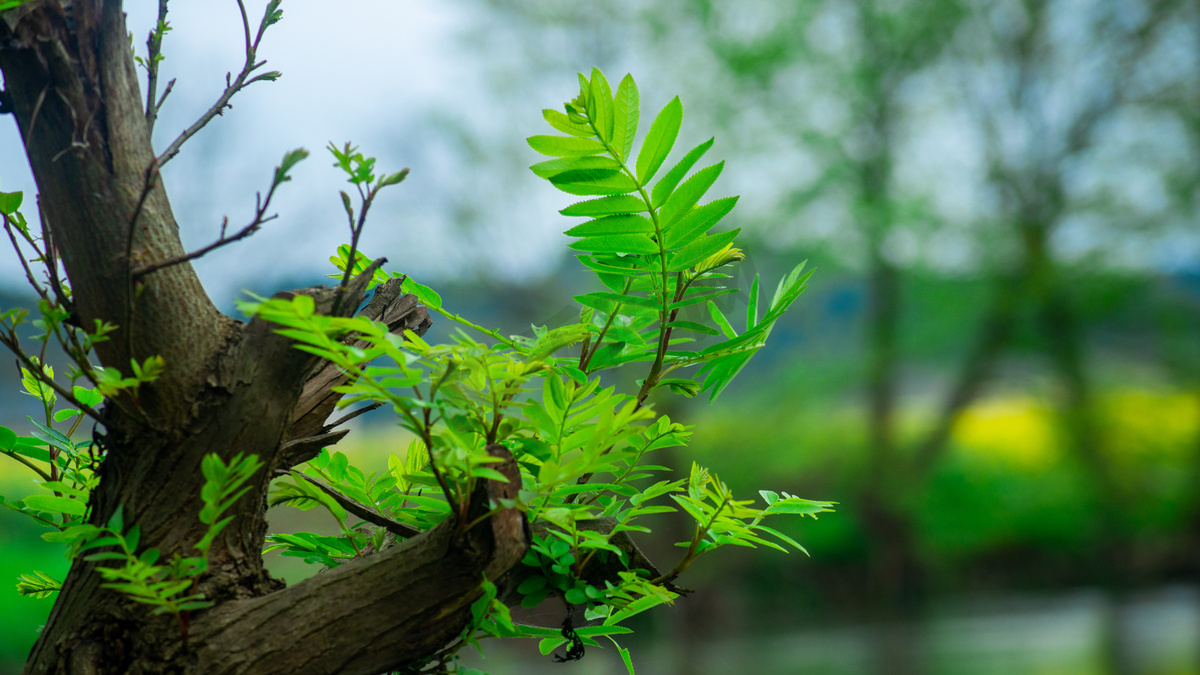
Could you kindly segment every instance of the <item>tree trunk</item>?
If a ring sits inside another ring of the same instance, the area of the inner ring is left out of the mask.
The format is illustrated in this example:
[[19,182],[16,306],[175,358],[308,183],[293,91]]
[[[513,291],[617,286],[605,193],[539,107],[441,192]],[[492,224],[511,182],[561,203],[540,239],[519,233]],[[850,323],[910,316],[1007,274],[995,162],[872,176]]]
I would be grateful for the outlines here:
[[[344,435],[324,425],[339,396],[331,391],[340,378],[258,319],[244,324],[218,313],[189,263],[165,267],[135,281],[131,267],[184,255],[151,142],[120,0],[35,0],[0,15],[0,67],[4,76],[3,104],[15,115],[36,180],[47,234],[62,260],[73,291],[74,312],[85,327],[100,319],[120,328],[96,348],[101,365],[130,373],[130,361],[162,356],[167,370],[154,384],[143,386],[137,402],[125,396],[104,407],[104,431],[96,436],[107,451],[90,504],[90,522],[101,525],[121,505],[127,522],[141,526],[141,548],[159,547],[164,557],[190,553],[206,529],[199,521],[202,457],[214,452],[226,460],[239,453],[258,455],[264,465],[230,513],[235,518],[212,546],[209,571],[198,586],[217,606],[191,616],[191,640],[185,643],[172,617],[153,617],[147,608],[101,586],[94,564],[76,560],[27,664],[25,673],[376,673],[423,662],[462,632],[483,575],[495,580],[520,560],[527,546],[523,516],[507,509],[464,534],[451,523],[287,589],[264,571],[261,552],[266,532],[266,494],[274,471],[295,465]],[[428,328],[426,311],[389,283],[363,311],[399,330]],[[335,291],[322,287],[296,291],[314,296],[318,311],[331,312]],[[359,305],[369,273],[350,284],[350,312]],[[487,480],[480,501],[507,490],[503,483]]]

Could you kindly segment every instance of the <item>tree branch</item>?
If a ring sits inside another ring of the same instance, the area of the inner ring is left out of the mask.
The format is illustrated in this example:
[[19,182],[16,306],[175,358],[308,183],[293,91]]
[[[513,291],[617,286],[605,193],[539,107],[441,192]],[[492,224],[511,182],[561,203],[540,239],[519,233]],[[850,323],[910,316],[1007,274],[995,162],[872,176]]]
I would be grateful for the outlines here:
[[166,19],[168,8],[168,0],[159,0],[158,15],[157,23],[147,39],[148,56],[146,65],[148,73],[148,79],[146,101],[146,117],[148,132],[152,133],[159,109],[173,86],[175,80],[171,80],[163,94],[162,98],[156,101],[158,73],[162,42],[166,29]]
[[275,477],[294,477],[298,476],[310,483],[331,497],[348,512],[368,522],[383,528],[399,537],[407,539],[420,535],[421,531],[403,523],[394,520],[366,505],[354,500],[321,481],[301,473],[280,469],[275,472]]
[[250,27],[243,0],[237,0],[242,19],[245,44],[245,60],[242,70],[231,82],[227,74],[227,86],[216,102],[194,123],[186,129],[156,158],[155,163],[158,170],[177,155],[183,144],[197,133],[213,119],[224,112],[233,96],[247,86],[261,80],[274,80],[280,75],[274,71],[249,78],[252,73],[265,65],[266,61],[256,61],[256,53],[266,29],[270,24],[270,6],[264,16],[252,40]]
[[[458,637],[471,618],[470,605],[480,595],[482,578],[498,579],[517,565],[528,549],[528,530],[523,514],[512,508],[496,511],[479,526],[461,531],[453,517],[424,533],[378,553],[345,564],[264,597],[227,603],[195,618],[192,628],[193,641],[201,646],[195,654],[197,671],[212,675],[253,672],[257,675],[370,675],[418,666]],[[503,453],[508,461],[495,465],[510,481],[483,480],[472,497],[470,514],[473,518],[489,512],[491,503],[515,497],[520,484],[516,463],[502,446],[489,446],[494,455]],[[247,631],[246,626],[271,626],[268,631]]]

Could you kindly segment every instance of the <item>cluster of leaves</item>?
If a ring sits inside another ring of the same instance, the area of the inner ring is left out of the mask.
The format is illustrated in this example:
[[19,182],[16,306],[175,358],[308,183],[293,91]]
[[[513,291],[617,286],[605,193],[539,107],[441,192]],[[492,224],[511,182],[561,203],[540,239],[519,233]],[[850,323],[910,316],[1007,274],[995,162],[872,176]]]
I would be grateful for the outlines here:
[[[24,466],[36,475],[35,483],[42,491],[11,501],[0,495],[0,506],[24,515],[52,530],[42,535],[45,541],[72,543],[72,553],[77,552],[77,540],[84,530],[89,494],[99,481],[94,471],[106,453],[92,440],[73,440],[83,419],[79,408],[59,406],[61,400],[50,383],[54,383],[54,368],[40,363],[34,356],[35,372],[22,368],[22,384],[24,393],[39,400],[44,413],[43,421],[28,417],[34,429],[31,436],[20,436],[13,430],[0,425],[0,453]],[[36,571],[19,577],[18,590],[21,594],[46,597],[61,586],[60,582],[44,572]],[[75,384],[72,388],[73,397],[91,406],[98,406],[104,398],[98,391]]]
[[[692,430],[654,412],[646,399],[659,387],[689,396],[708,390],[714,400],[765,341],[773,325],[802,292],[808,276],[800,265],[782,279],[769,303],[759,303],[759,278],[753,280],[744,329],[738,333],[713,300],[738,290],[722,284],[745,255],[732,245],[738,231],[708,232],[734,207],[736,197],[700,202],[721,172],[721,162],[688,174],[713,143],[712,139],[693,149],[651,185],[672,149],[683,116],[679,99],[672,100],[656,118],[634,159],[640,95],[631,77],[625,77],[614,95],[597,69],[562,111],[544,111],[548,123],[567,135],[530,137],[533,149],[556,158],[533,166],[533,171],[568,193],[597,197],[565,208],[563,214],[590,218],[567,231],[582,263],[595,271],[606,290],[575,297],[583,306],[578,322],[552,328],[535,326],[532,337],[504,336],[447,310],[438,294],[409,277],[375,268],[372,286],[396,278],[428,308],[461,326],[446,344],[431,344],[410,331],[398,336],[378,321],[320,315],[307,295],[242,303],[243,310],[271,321],[301,349],[332,362],[348,375],[341,404],[387,405],[413,439],[406,452],[389,456],[389,473],[381,477],[353,468],[343,454],[326,452],[276,485],[271,502],[306,509],[322,506],[338,520],[341,536],[325,537],[309,533],[273,536],[270,549],[330,567],[452,518],[465,530],[484,520],[469,517],[468,508],[478,480],[506,480],[492,465],[499,460],[492,448],[503,445],[517,461],[522,479],[517,497],[491,506],[522,510],[536,532],[517,591],[527,608],[549,599],[584,609],[593,626],[557,629],[514,624],[492,581],[485,580],[462,644],[476,644],[480,636],[541,638],[544,653],[569,643],[568,658],[576,658],[585,645],[629,631],[621,622],[677,596],[673,580],[701,555],[725,545],[802,549],[797,541],[762,523],[769,515],[817,515],[831,505],[763,490],[764,507],[737,498],[710,472],[695,465],[688,478],[671,480],[668,468],[646,461],[655,450],[686,445]],[[665,574],[650,568],[627,534],[650,531],[646,518],[678,509],[695,518],[696,529],[679,562]],[[352,184],[381,185],[372,161],[346,148],[329,148]],[[625,393],[600,381],[600,371],[634,363],[649,367],[636,392]],[[368,269],[374,262],[351,241],[332,258],[342,280]],[[343,193],[353,235],[369,201],[356,214]],[[359,514],[363,522],[349,525],[348,514]]]
[[95,569],[106,582],[104,586],[125,593],[135,601],[152,606],[155,614],[168,613],[176,617],[184,626],[185,612],[210,607],[213,603],[194,591],[198,578],[208,569],[208,553],[214,539],[233,519],[222,515],[249,489],[245,484],[262,465],[257,457],[237,455],[227,464],[214,453],[203,458],[201,467],[205,480],[201,493],[204,504],[200,513],[200,521],[208,526],[204,536],[195,546],[196,556],[183,556],[177,553],[166,564],[158,564],[162,553],[156,548],[147,548],[138,553],[140,529],[137,523],[125,529],[123,506],[119,506],[104,526],[80,525],[73,528],[73,535],[80,543],[76,549],[78,553],[95,550],[83,559],[90,561],[119,561],[118,566],[100,566]]
[[[200,520],[208,526],[205,536],[196,544],[197,556],[176,556],[160,565],[160,550],[149,547],[139,552],[140,526],[124,526],[124,510],[120,505],[104,526],[88,524],[90,494],[99,481],[95,471],[106,455],[103,446],[93,440],[72,440],[85,416],[78,406],[61,407],[54,369],[29,356],[36,370],[22,369],[23,392],[39,400],[44,412],[44,421],[28,418],[34,429],[32,437],[18,436],[14,430],[0,426],[0,453],[20,463],[37,475],[36,483],[42,491],[15,501],[0,497],[0,505],[24,515],[53,530],[42,535],[46,541],[67,543],[70,560],[84,554],[88,561],[116,561],[120,564],[96,567],[108,587],[121,591],[136,601],[154,606],[156,613],[171,613],[183,622],[186,612],[212,605],[193,589],[197,580],[207,569],[207,556],[213,540],[231,520],[223,515],[248,488],[243,486],[260,467],[259,458],[236,456],[227,464],[215,455],[205,456],[201,467],[205,480]],[[134,362],[134,378],[105,387],[89,388],[74,383],[70,388],[71,399],[91,409],[98,408],[108,396],[153,380],[162,371],[162,360],[154,356],[140,367]],[[61,582],[43,571],[20,575],[17,586],[18,593],[42,599],[61,589]],[[55,316],[44,316],[33,324],[50,334]],[[99,383],[110,381],[106,371],[97,367]]]
[[[276,323],[299,348],[331,362],[348,375],[340,404],[388,406],[413,439],[404,454],[391,454],[385,475],[363,472],[340,453],[326,450],[275,484],[271,502],[303,509],[325,508],[339,524],[339,535],[273,534],[266,548],[330,568],[431,528],[449,519],[465,532],[499,509],[519,509],[538,534],[525,560],[516,592],[526,607],[551,599],[582,608],[591,626],[556,629],[514,624],[493,580],[484,579],[463,640],[438,657],[453,664],[455,650],[484,636],[539,638],[544,654],[568,644],[567,658],[578,658],[586,645],[630,631],[621,622],[678,596],[673,582],[698,556],[725,545],[802,549],[796,541],[762,523],[770,515],[817,515],[831,505],[763,490],[764,508],[736,498],[710,471],[694,465],[687,479],[671,479],[669,468],[647,461],[655,450],[686,445],[692,430],[654,412],[647,400],[660,387],[690,397],[706,390],[714,400],[763,344],[775,323],[802,292],[808,276],[799,265],[782,279],[760,317],[759,277],[753,279],[743,331],[737,331],[714,300],[739,290],[724,285],[745,254],[733,245],[738,230],[710,232],[736,205],[736,196],[700,203],[721,173],[723,162],[691,172],[713,144],[712,139],[692,149],[655,181],[679,134],[683,108],[676,97],[658,114],[634,156],[640,117],[638,88],[628,75],[613,93],[603,74],[595,69],[563,111],[546,110],[543,116],[562,136],[533,136],[530,146],[555,158],[532,166],[533,172],[570,194],[594,197],[563,209],[563,215],[588,219],[566,230],[582,263],[594,271],[605,289],[575,297],[583,307],[578,321],[557,327],[534,326],[533,337],[505,336],[447,310],[435,290],[376,265],[372,285],[400,278],[403,290],[462,328],[446,344],[431,344],[410,331],[394,335],[386,325],[363,318],[318,315],[312,296],[303,295],[242,303],[243,310]],[[58,264],[19,214],[20,196],[0,194],[0,213],[14,246],[20,236],[48,271],[45,287],[26,273],[41,297],[40,339],[55,337],[73,359],[70,389],[59,385],[37,357],[24,357],[26,390],[44,402],[46,421],[30,439],[0,429],[0,451],[35,470],[50,493],[4,504],[56,529],[47,538],[70,543],[70,555],[120,563],[97,568],[108,585],[185,622],[187,613],[208,604],[195,590],[213,539],[229,521],[223,515],[259,466],[255,457],[205,458],[202,520],[209,528],[193,555],[161,562],[157,549],[139,550],[139,527],[125,525],[120,508],[104,526],[84,524],[97,456],[91,442],[70,441],[83,416],[105,399],[138,413],[138,388],[163,372],[161,358],[131,364],[132,377],[91,366],[86,357],[116,327],[102,323],[85,332],[72,319],[69,289],[59,279]],[[367,214],[380,189],[401,183],[408,171],[376,176],[375,161],[350,145],[328,148],[360,196],[357,205],[342,191],[351,239],[333,259],[342,284],[374,264],[357,246]],[[678,564],[663,574],[640,554],[628,533],[651,531],[647,518],[680,509],[697,524]],[[480,480],[508,481],[493,465],[511,453],[520,469],[517,496],[490,504],[491,512],[472,516],[470,505]],[[635,393],[601,383],[602,370],[648,365]],[[16,329],[28,316],[16,310],[0,314],[0,338],[18,354]],[[22,592],[42,596],[54,591],[56,580],[37,572],[21,579]],[[276,171],[275,186],[306,153],[296,150]],[[247,232],[263,220],[270,193]],[[74,408],[54,411],[60,396]],[[616,645],[631,673],[629,653]],[[66,434],[51,425],[73,422]],[[215,247],[244,236],[222,236]]]
[[[100,420],[94,409],[105,396],[123,406],[131,405],[140,412],[138,392],[141,385],[155,381],[166,366],[161,357],[152,356],[140,363],[131,359],[130,366],[131,377],[125,377],[118,368],[93,366],[88,359],[96,344],[106,341],[117,328],[114,324],[96,319],[90,330],[85,329],[73,313],[72,292],[62,275],[59,262],[44,233],[35,233],[19,209],[23,201],[23,192],[0,193],[0,220],[23,266],[27,280],[38,295],[38,317],[30,321],[30,312],[22,307],[0,312],[0,342],[17,356],[27,379],[32,378],[40,382],[37,386],[64,399],[74,407],[63,415],[84,414]],[[53,374],[39,365],[45,358],[45,352],[53,338],[72,361],[68,371],[69,387],[60,386],[53,381]],[[26,323],[37,331],[31,338],[42,345],[37,356],[29,355],[21,348],[19,332]],[[30,263],[41,265],[45,272],[43,281],[35,278]],[[80,379],[92,385],[92,389],[75,386]],[[52,398],[42,397],[44,405],[53,407]],[[27,260],[23,247],[32,249],[32,255]],[[79,394],[93,390],[99,394]]]

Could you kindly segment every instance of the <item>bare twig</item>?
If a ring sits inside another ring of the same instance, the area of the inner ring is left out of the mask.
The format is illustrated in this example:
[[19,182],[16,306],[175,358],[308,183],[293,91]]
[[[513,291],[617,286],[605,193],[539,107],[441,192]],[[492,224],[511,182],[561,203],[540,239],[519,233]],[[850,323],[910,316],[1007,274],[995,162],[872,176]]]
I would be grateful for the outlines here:
[[78,400],[71,391],[64,388],[45,374],[40,365],[35,363],[20,347],[16,340],[16,335],[10,331],[9,335],[0,334],[0,342],[14,354],[22,366],[32,375],[41,382],[52,388],[59,396],[68,401],[82,412],[101,424],[105,423],[97,411]]
[[175,81],[173,80],[169,84],[161,99],[156,101],[158,73],[158,66],[160,59],[162,42],[166,29],[166,19],[168,8],[168,0],[159,0],[158,19],[154,29],[150,33],[147,42],[148,57],[146,65],[148,73],[148,83],[146,101],[146,115],[148,134],[152,134],[153,128],[160,108]]
[[333,313],[337,314],[340,309],[346,287],[353,272],[357,255],[357,245],[364,227],[367,214],[378,191],[378,187],[370,188],[364,193],[361,186],[358,186],[361,202],[360,212],[356,223],[349,208],[347,210],[351,235],[351,243],[346,268],[339,286],[337,296],[334,302]]
[[[25,273],[27,280],[41,298],[49,302],[50,300],[42,286],[37,282],[19,245],[13,230],[13,224],[8,214],[0,213],[3,220],[3,226],[10,239],[13,249],[19,260]],[[23,237],[31,244],[38,255],[45,259],[44,254],[30,241],[28,237]]]
[[280,469],[275,472],[275,477],[300,477],[331,497],[348,512],[366,521],[383,528],[399,537],[410,538],[421,534],[420,530],[394,520],[368,506],[354,500],[319,480],[310,477],[297,471],[288,471]]
[[384,405],[382,402],[375,402],[363,408],[356,410],[345,415],[330,424],[326,425],[325,429],[333,429],[357,417],[374,410]]
[[243,69],[231,81],[227,73],[227,86],[216,102],[194,123],[182,132],[156,159],[154,163],[159,169],[177,155],[183,144],[197,133],[214,118],[230,106],[229,102],[234,95],[249,85],[262,80],[273,80],[279,77],[279,72],[271,71],[250,77],[253,73],[264,65],[267,61],[256,61],[256,53],[266,29],[271,23],[272,6],[268,6],[256,33],[252,35],[250,25],[243,0],[237,0],[242,19],[245,45],[245,58]]

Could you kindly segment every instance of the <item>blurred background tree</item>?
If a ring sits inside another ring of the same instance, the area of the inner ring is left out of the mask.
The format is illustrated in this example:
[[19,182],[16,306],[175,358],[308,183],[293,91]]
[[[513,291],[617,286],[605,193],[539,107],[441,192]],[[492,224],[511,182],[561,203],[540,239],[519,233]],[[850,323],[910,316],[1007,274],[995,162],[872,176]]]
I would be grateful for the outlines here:
[[[1200,673],[1200,180],[1200,6],[1181,0],[626,0],[580,3],[462,0],[446,4],[444,52],[410,67],[475,75],[460,96],[405,104],[402,122],[373,123],[400,158],[431,185],[397,208],[447,261],[428,278],[453,287],[446,302],[484,320],[510,315],[512,333],[577,310],[545,303],[549,288],[587,284],[572,260],[530,264],[561,245],[554,209],[525,167],[536,160],[522,141],[541,124],[526,102],[563,98],[562,77],[595,64],[611,74],[632,71],[647,91],[681,91],[691,128],[714,129],[729,163],[727,192],[742,194],[738,224],[753,234],[752,263],[770,278],[789,260],[807,255],[818,269],[809,295],[742,383],[728,392],[732,410],[716,414],[697,404],[679,412],[699,425],[709,463],[738,489],[763,484],[840,502],[839,512],[803,532],[811,560],[728,556],[687,584],[706,589],[681,604],[671,630],[680,649],[651,662],[645,673],[710,672]],[[2,590],[3,615],[20,617],[33,603]],[[4,417],[19,413],[15,381],[1,391]],[[275,279],[241,279],[261,293],[286,285]],[[720,458],[754,456],[740,477]],[[388,108],[381,94],[366,93],[359,106]],[[175,171],[222,173],[198,160]],[[292,217],[319,232],[320,215]],[[748,616],[747,596],[769,612]],[[732,630],[742,641],[717,641]]]

